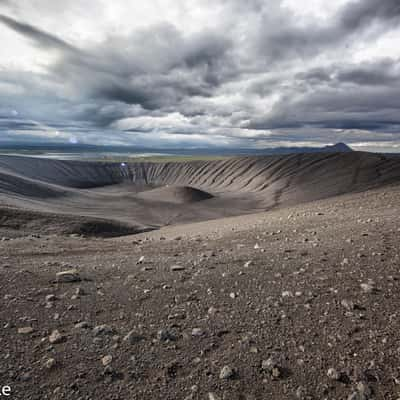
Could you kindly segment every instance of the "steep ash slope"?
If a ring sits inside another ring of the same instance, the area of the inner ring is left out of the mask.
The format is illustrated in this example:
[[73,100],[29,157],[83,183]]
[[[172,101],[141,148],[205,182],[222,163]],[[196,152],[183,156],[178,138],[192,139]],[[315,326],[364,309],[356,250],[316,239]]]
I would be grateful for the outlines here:
[[123,182],[125,178],[123,170],[119,164],[111,163],[90,162],[78,161],[68,161],[27,157],[0,155],[0,172],[4,171],[11,174],[44,182],[72,188],[91,188],[115,184]]
[[304,200],[330,196],[340,193],[369,188],[400,180],[400,160],[380,155],[354,152],[352,153],[341,153],[301,154],[278,156],[236,158],[220,161],[176,163],[138,163],[129,165],[129,175],[134,182],[163,185],[186,185],[204,189],[212,192],[255,193],[273,193],[281,195],[287,193],[286,200],[295,191],[305,190],[308,194]]
[[144,229],[152,229],[166,225],[204,220],[256,212],[325,198],[346,193],[360,191],[400,182],[400,158],[375,154],[354,152],[342,153],[295,154],[282,156],[248,157],[236,158],[219,161],[206,161],[163,163],[132,163],[128,164],[64,161],[11,156],[0,156],[0,205],[4,205],[61,214],[69,214],[108,219],[136,225]]

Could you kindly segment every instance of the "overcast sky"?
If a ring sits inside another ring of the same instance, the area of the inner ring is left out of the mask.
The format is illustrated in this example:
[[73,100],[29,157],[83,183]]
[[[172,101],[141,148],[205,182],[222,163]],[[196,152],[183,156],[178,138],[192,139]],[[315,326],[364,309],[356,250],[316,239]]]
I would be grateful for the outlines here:
[[0,0],[0,141],[63,141],[103,144],[126,144],[161,147],[198,146],[272,147],[286,145],[321,145],[344,141],[356,149],[390,151],[400,151],[400,0],[394,0],[129,0]]

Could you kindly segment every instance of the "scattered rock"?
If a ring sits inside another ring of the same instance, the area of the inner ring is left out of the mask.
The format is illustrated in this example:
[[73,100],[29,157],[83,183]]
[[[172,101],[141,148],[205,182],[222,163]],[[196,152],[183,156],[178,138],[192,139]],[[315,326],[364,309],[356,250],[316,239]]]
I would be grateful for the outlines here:
[[50,294],[48,295],[47,295],[45,299],[47,303],[56,301],[58,299],[54,294]]
[[53,358],[48,359],[45,363],[45,367],[50,370],[51,369],[53,369],[56,365],[57,363],[55,359]]
[[79,273],[76,269],[71,269],[66,271],[58,272],[56,275],[56,281],[59,283],[69,283],[82,281],[81,280]]
[[30,326],[26,327],[18,328],[18,334],[27,335],[33,333],[34,329],[31,327]]
[[334,368],[329,368],[327,372],[327,376],[329,379],[337,381],[340,380],[340,373]]
[[64,342],[66,338],[57,330],[54,330],[49,337],[49,342],[52,344],[58,344]]
[[123,341],[128,343],[130,344],[134,344],[144,340],[144,337],[136,332],[137,331],[131,330],[123,339]]
[[341,305],[348,311],[353,311],[355,309],[355,305],[353,301],[347,300],[345,299],[341,301]]
[[282,373],[279,367],[274,367],[271,372],[271,374],[272,378],[277,379],[281,377]]
[[107,356],[102,357],[101,361],[102,365],[106,367],[106,366],[110,365],[113,359],[114,358],[110,355],[105,355]]
[[78,323],[73,326],[77,329],[86,329],[90,328],[90,326],[88,322],[84,321]]
[[162,329],[157,332],[157,336],[158,340],[163,342],[170,341],[174,341],[176,340],[176,336],[173,333],[166,329]]
[[193,328],[191,333],[193,337],[194,336],[200,336],[204,335],[204,331],[200,328]]
[[225,365],[221,370],[219,376],[220,379],[232,379],[235,375],[235,370],[231,367],[227,365]]
[[23,382],[27,382],[31,380],[32,378],[31,374],[28,371],[27,373],[23,373],[20,377],[20,380]]
[[170,270],[174,272],[178,271],[182,271],[185,270],[185,267],[180,265],[172,265],[170,268]]
[[215,307],[211,306],[208,310],[208,312],[207,310],[208,315],[212,316],[216,314],[218,311]]
[[261,364],[261,368],[262,370],[270,373],[273,379],[277,379],[281,377],[282,375],[282,371],[281,367],[280,367],[276,356],[272,356],[266,360],[263,360]]
[[367,282],[369,283],[364,283],[360,284],[360,286],[363,292],[366,293],[373,293],[377,291],[375,283],[371,280]]
[[93,328],[93,332],[94,336],[110,335],[114,333],[113,332],[112,328],[107,325],[103,324],[104,325],[99,325]]
[[145,257],[143,256],[142,256],[138,259],[137,264],[142,264],[144,261]]
[[278,365],[278,361],[276,357],[274,356],[272,356],[267,359],[268,360],[263,360],[261,364],[261,369],[265,371],[271,372],[273,368],[277,366]]

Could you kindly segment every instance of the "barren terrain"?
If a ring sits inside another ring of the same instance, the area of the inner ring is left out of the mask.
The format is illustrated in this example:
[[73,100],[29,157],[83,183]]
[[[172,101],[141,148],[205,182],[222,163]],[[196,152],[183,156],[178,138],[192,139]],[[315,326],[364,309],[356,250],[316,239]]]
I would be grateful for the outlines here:
[[14,399],[371,399],[398,399],[400,395],[400,243],[400,160],[376,155],[353,154],[303,155],[174,164],[135,165],[59,162],[1,156],[0,199],[3,207],[0,214],[0,322],[0,385],[10,385]]
[[[116,228],[117,234],[128,225],[132,231],[138,232],[156,229],[162,226],[201,221],[230,216],[241,215],[280,208],[351,192],[356,192],[400,182],[400,158],[364,153],[338,153],[300,154],[276,156],[232,158],[227,160],[160,163],[114,163],[63,161],[13,156],[0,156],[0,206],[15,207],[19,209],[64,215],[64,229],[71,217],[71,229],[80,233],[75,223],[77,215],[86,223],[94,223],[93,218],[107,219],[110,223],[124,226]],[[105,233],[110,236],[110,229]]]

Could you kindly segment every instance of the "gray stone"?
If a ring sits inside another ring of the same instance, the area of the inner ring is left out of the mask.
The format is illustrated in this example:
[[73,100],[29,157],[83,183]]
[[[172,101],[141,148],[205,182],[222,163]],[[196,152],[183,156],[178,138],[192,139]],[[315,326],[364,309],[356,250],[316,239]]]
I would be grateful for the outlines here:
[[340,378],[340,373],[334,368],[329,368],[327,372],[327,377],[332,380],[338,381]]
[[174,341],[176,340],[176,336],[171,332],[166,329],[162,329],[157,332],[157,338],[161,341],[165,342],[166,341]]
[[81,280],[79,273],[76,269],[71,269],[66,271],[58,272],[56,275],[56,281],[59,283],[69,283],[82,281]]
[[53,358],[48,359],[45,363],[45,367],[48,369],[53,369],[56,365],[57,363],[55,359]]
[[54,330],[49,337],[49,342],[52,344],[58,344],[64,342],[66,338],[57,330]]
[[231,367],[227,365],[226,365],[221,369],[219,377],[221,379],[231,379],[234,377],[235,373],[234,369]]
[[194,336],[200,336],[204,335],[204,331],[200,328],[193,328],[191,333],[193,337]]
[[76,324],[75,323],[75,328],[78,329],[88,329],[90,326],[88,322],[84,321],[81,322]]
[[18,328],[18,334],[27,335],[33,333],[34,329],[33,328],[29,326],[30,327],[26,327]]
[[114,333],[113,332],[112,328],[107,325],[103,324],[104,325],[99,325],[93,328],[93,334],[96,336],[106,335],[110,335]]
[[364,283],[360,284],[360,286],[363,292],[366,293],[372,293],[376,291],[377,291],[375,284],[373,281],[368,281],[368,283]]
[[123,339],[123,341],[128,343],[130,344],[134,344],[144,340],[144,337],[136,332],[137,331],[131,330]]
[[113,359],[114,358],[110,355],[105,355],[107,356],[102,357],[101,361],[102,365],[106,367],[106,366],[110,365]]
[[172,265],[170,268],[170,270],[174,272],[177,271],[181,271],[185,270],[185,267],[180,265]]
[[54,294],[50,294],[48,295],[47,295],[45,299],[47,303],[48,302],[53,302],[57,300],[57,298]]
[[355,305],[354,302],[345,299],[341,301],[341,305],[347,310],[349,311],[353,311],[355,309]]
[[274,356],[272,356],[267,359],[268,360],[263,360],[261,364],[261,369],[265,371],[272,372],[272,369],[277,366],[278,366],[278,362],[276,357]]

